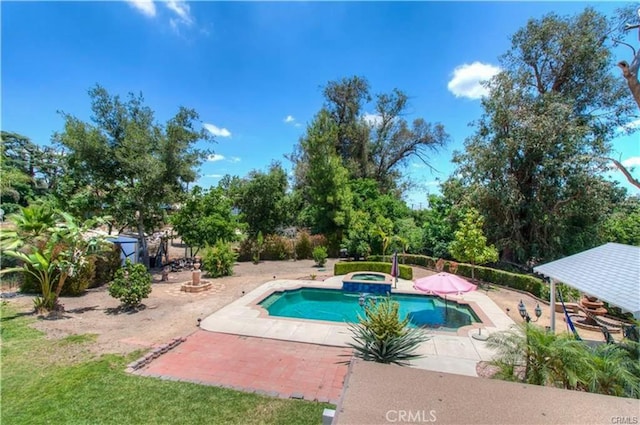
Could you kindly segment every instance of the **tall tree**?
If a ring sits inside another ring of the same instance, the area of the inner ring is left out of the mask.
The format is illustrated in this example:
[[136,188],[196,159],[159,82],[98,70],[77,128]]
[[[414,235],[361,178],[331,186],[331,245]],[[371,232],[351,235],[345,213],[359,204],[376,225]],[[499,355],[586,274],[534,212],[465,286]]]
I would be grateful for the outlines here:
[[465,153],[454,155],[454,162],[458,164],[457,174],[462,180],[475,205],[486,219],[489,238],[498,245],[505,260],[523,263],[533,258],[548,258],[588,248],[597,242],[597,229],[617,194],[614,184],[600,176],[607,166],[600,158],[608,157],[611,150],[610,141],[619,127],[628,123],[630,118],[629,95],[621,81],[610,73],[611,50],[603,43],[609,29],[605,17],[588,8],[578,15],[564,18],[551,14],[537,20],[532,20],[512,37],[512,48],[502,58],[503,71],[489,83],[490,95],[481,102],[485,113],[475,124],[476,133],[465,142]]
[[302,214],[313,227],[314,231],[326,234],[335,246],[340,243],[347,224],[347,218],[352,207],[353,197],[348,183],[349,178],[347,169],[343,166],[340,158],[335,151],[335,141],[337,137],[338,127],[326,110],[321,110],[312,123],[308,126],[306,134],[301,140],[302,162],[305,176],[304,180],[307,184],[300,189],[307,205]]
[[[377,182],[381,191],[399,195],[402,190],[402,168],[412,156],[429,165],[428,155],[442,146],[449,140],[442,124],[431,124],[419,117],[409,124],[403,116],[408,112],[408,96],[397,88],[387,94],[378,94],[372,97],[368,81],[362,77],[356,76],[335,81],[330,81],[324,89],[325,103],[322,109],[335,126],[331,146],[343,165],[349,172],[351,178],[372,178]],[[296,180],[298,188],[308,184],[304,179],[304,154],[300,152],[302,146],[298,146],[298,151],[293,154],[291,158],[296,167]],[[368,105],[372,113],[367,113],[365,109]]]
[[149,262],[145,234],[145,230],[159,224],[163,217],[163,207],[178,200],[184,195],[187,185],[195,180],[197,168],[208,152],[195,147],[199,140],[210,140],[210,135],[203,129],[194,128],[199,116],[194,110],[181,107],[178,112],[164,127],[156,123],[153,111],[145,105],[142,95],[130,94],[124,102],[119,96],[112,96],[102,87],[98,85],[89,91],[92,115],[91,122],[84,122],[70,114],[63,114],[65,121],[64,130],[54,136],[54,140],[68,151],[66,156],[69,169],[103,200],[103,207],[123,226],[131,226],[137,229],[141,244],[143,261],[148,266]]
[[18,206],[25,206],[34,199],[48,195],[55,191],[63,173],[63,155],[50,146],[40,146],[34,143],[27,137],[13,132],[1,131],[0,136],[0,170],[3,176],[0,180],[1,198],[5,212],[12,212],[17,211]]
[[[638,45],[637,41],[640,40],[640,2],[634,4],[630,4],[619,10],[613,22],[614,27],[618,24],[618,31],[616,31],[615,36],[614,42],[625,45],[631,48],[632,52],[632,59],[630,64],[625,60],[618,61],[618,66],[621,70],[623,76],[627,83],[629,90],[640,109],[640,83],[639,79],[640,61],[640,48],[636,49],[633,44]],[[626,37],[624,37],[628,33],[637,33],[637,40],[631,41],[632,45],[622,40]]]
[[273,162],[267,173],[255,170],[251,171],[247,177],[240,182],[237,191],[235,202],[240,211],[242,220],[247,223],[249,234],[254,238],[260,231],[265,235],[274,234],[278,228],[283,226],[287,215],[285,210],[288,184],[286,172],[278,162]]
[[[622,24],[614,35],[620,38],[614,38],[614,43],[623,44],[631,48],[633,55],[631,64],[624,60],[618,62],[618,66],[621,70],[630,92],[639,108],[640,108],[640,83],[639,79],[640,63],[640,32],[640,2],[633,5],[629,5],[619,10],[618,15],[614,18],[613,25]],[[631,184],[640,189],[640,181],[632,175],[630,170],[619,161],[613,158],[608,159],[623,173],[625,177]],[[622,40],[630,33],[635,36],[637,31],[637,42],[633,36],[634,41],[628,43]],[[637,49],[633,46],[636,45]]]

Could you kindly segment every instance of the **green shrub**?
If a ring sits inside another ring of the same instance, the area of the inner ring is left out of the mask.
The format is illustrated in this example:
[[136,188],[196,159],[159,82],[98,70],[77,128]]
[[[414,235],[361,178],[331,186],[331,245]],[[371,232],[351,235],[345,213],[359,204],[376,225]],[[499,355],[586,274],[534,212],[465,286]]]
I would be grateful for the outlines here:
[[365,300],[364,311],[364,317],[359,315],[359,323],[348,325],[354,337],[354,342],[347,344],[355,349],[355,355],[367,361],[373,361],[381,363],[392,363],[400,365],[407,365],[410,360],[421,357],[413,352],[421,343],[427,341],[428,338],[421,330],[408,328],[409,318],[400,319],[399,312],[399,303],[386,297],[372,303],[370,299]]
[[[508,272],[481,266],[475,266],[475,277],[482,281],[496,284],[531,293],[534,296],[541,297],[541,292],[545,286],[542,280],[536,276]],[[434,270],[437,259],[431,257],[419,255],[407,255],[399,254],[399,262],[420,266]],[[467,277],[471,277],[472,265],[462,263],[458,263],[456,274]],[[378,255],[369,257],[371,260],[386,261],[390,261],[391,256],[381,256]],[[448,272],[450,263],[448,260],[445,264],[444,271]]]
[[[579,301],[580,297],[580,291],[577,290],[561,283],[557,283],[556,286],[556,301],[560,303],[560,298],[559,293],[563,294],[562,295],[562,299],[566,302],[575,302]],[[544,283],[541,288],[540,298],[546,300],[550,300],[550,285]]]
[[272,260],[270,261],[285,260],[291,258],[293,254],[290,244],[290,241],[286,238],[282,236],[273,234],[275,235],[267,235],[264,240],[264,250],[261,256],[262,260]]
[[296,255],[296,259],[312,259],[312,252],[313,248],[309,234],[303,231],[299,233],[298,240],[295,247]]
[[202,267],[211,277],[216,278],[226,276],[231,276],[233,273],[233,269],[237,256],[229,243],[218,241],[214,246],[206,246],[202,255]]
[[312,255],[314,260],[319,267],[323,267],[325,264],[328,256],[326,248],[322,246],[317,246],[319,247],[314,248]]
[[[334,265],[334,275],[342,275],[359,271],[370,271],[390,274],[392,263],[376,262],[367,261],[367,262],[353,261],[355,262],[339,262]],[[411,267],[400,264],[399,267],[399,278],[410,280],[413,278],[413,271]]]
[[252,259],[255,264],[259,264],[261,257],[261,255],[264,249],[264,239],[263,235],[261,231],[259,231],[256,238],[254,246],[253,245],[254,249]]
[[111,248],[106,249],[102,255],[96,257],[95,264],[95,276],[89,287],[90,288],[99,287],[112,281],[116,272],[121,266],[122,262],[121,261],[120,248],[117,244],[112,244]]
[[151,283],[152,279],[146,268],[143,264],[133,264],[127,259],[125,265],[116,271],[114,279],[109,286],[109,295],[120,300],[123,305],[127,308],[137,307],[141,303],[142,299],[147,298],[151,291]]
[[84,293],[94,280],[95,278],[95,256],[89,256],[83,266],[72,275],[68,276],[66,280],[60,295],[67,296],[78,296]]
[[255,241],[249,238],[247,238],[240,242],[239,246],[238,255],[238,261],[244,262],[248,261],[252,261],[253,255],[255,248]]
[[312,248],[315,248],[321,246],[326,248],[328,244],[328,240],[327,239],[324,235],[320,234],[310,235],[310,243]]

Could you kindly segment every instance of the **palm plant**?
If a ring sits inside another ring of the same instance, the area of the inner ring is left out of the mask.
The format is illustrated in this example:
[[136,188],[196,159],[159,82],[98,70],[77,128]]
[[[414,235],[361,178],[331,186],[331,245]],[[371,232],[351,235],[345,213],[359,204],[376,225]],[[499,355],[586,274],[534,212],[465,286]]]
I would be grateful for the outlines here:
[[53,309],[68,277],[72,276],[86,264],[91,253],[100,251],[104,242],[102,237],[95,236],[84,238],[87,230],[105,219],[88,220],[80,224],[69,214],[62,212],[54,212],[46,207],[39,206],[23,208],[20,213],[11,217],[16,230],[2,232],[1,237],[3,254],[15,258],[21,262],[20,266],[1,270],[0,274],[21,272],[32,275],[38,281],[43,298],[35,298],[36,309],[40,311]]
[[32,205],[30,206],[21,208],[19,212],[8,217],[13,224],[13,229],[4,228],[0,230],[0,248],[4,250],[14,250],[19,249],[26,244],[36,244],[44,239],[48,233],[48,229],[55,225],[56,220],[54,211],[46,205]]
[[45,310],[52,310],[55,305],[55,297],[53,296],[52,285],[57,272],[53,256],[53,246],[47,246],[42,250],[27,254],[19,251],[5,251],[4,254],[17,259],[23,264],[19,267],[8,268],[0,271],[1,274],[21,271],[34,277],[39,282],[43,298],[37,297],[33,300],[36,311],[41,312]]
[[408,328],[408,316],[401,320],[399,316],[399,304],[388,297],[376,302],[367,299],[364,303],[364,317],[359,315],[359,322],[355,324],[350,324],[349,327],[353,335],[354,342],[347,344],[355,349],[355,355],[367,361],[373,361],[381,363],[392,363],[400,365],[407,365],[410,360],[420,357],[415,351],[418,346],[429,339],[421,330]]
[[630,356],[628,351],[616,344],[602,344],[594,348],[591,352],[589,357],[589,361],[592,367],[588,369],[588,373],[586,376],[585,388],[587,391],[616,396],[640,398],[640,376],[637,372],[638,368],[638,358]]
[[493,334],[487,341],[487,346],[497,351],[493,364],[499,368],[494,377],[501,379],[587,391],[610,395],[640,398],[640,366],[638,362],[638,346],[632,341],[626,341],[621,344],[602,344],[592,349],[581,341],[577,340],[569,333],[558,335],[530,323],[523,324],[510,330]]
[[566,388],[577,388],[583,381],[582,375],[588,366],[586,346],[568,334],[558,336],[551,332],[530,323],[524,323],[514,328],[491,335],[487,341],[488,347],[496,350],[497,355],[492,364],[498,367],[497,378],[512,380],[539,385],[551,385]]

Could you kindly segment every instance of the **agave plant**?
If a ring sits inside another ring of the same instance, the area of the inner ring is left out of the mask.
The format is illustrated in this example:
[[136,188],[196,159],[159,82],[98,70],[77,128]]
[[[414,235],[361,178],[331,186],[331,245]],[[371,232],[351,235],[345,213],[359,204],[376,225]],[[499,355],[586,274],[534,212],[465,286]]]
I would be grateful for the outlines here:
[[388,297],[377,302],[368,300],[364,306],[364,316],[359,316],[358,324],[350,324],[349,327],[355,341],[347,344],[355,350],[355,355],[367,361],[373,361],[381,363],[392,363],[400,365],[408,365],[410,360],[420,357],[415,351],[418,346],[429,339],[421,330],[408,327],[409,318],[405,317],[402,321],[399,316],[399,304]]

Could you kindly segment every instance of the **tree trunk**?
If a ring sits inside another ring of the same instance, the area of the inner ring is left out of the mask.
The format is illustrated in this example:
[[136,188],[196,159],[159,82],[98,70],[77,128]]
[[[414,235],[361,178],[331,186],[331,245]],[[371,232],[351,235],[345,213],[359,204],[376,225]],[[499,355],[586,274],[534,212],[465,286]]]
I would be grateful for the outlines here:
[[640,108],[640,83],[638,80],[637,69],[631,66],[625,61],[622,61],[617,64],[622,69],[623,76],[626,80],[631,93],[639,108]]
[[137,227],[138,227],[138,233],[141,246],[142,256],[142,265],[143,263],[148,270],[149,267],[149,259],[147,243],[144,230],[144,226],[141,215],[139,215]]
[[64,272],[60,275],[58,282],[55,292],[55,299],[57,300],[63,288],[65,283],[68,276],[68,273]]

